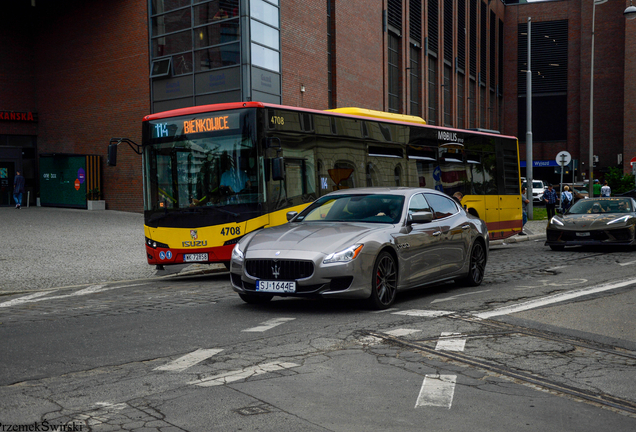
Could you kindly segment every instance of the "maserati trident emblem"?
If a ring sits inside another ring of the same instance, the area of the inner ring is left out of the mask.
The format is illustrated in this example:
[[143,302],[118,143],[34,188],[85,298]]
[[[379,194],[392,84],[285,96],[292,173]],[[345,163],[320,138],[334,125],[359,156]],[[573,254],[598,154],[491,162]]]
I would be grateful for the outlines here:
[[272,267],[271,266],[272,274],[277,280],[280,273],[280,268],[278,263],[274,263]]

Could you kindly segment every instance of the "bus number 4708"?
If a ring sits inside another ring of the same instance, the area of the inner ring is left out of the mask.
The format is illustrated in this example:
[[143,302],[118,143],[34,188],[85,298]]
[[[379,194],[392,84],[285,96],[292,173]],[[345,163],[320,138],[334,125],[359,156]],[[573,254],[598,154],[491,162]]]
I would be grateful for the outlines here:
[[235,235],[240,235],[240,231],[241,231],[240,227],[226,227],[221,229],[221,235],[223,236],[230,235],[234,236]]

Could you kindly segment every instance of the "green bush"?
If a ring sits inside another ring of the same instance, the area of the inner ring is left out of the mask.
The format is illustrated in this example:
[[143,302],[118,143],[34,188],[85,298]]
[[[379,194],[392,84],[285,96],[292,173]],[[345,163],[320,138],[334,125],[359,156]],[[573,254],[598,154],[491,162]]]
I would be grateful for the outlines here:
[[620,194],[621,193],[626,192],[635,188],[635,182],[634,175],[630,174],[624,174],[622,170],[615,167],[609,168],[609,172],[605,174],[604,179],[608,184],[611,189],[612,195]]

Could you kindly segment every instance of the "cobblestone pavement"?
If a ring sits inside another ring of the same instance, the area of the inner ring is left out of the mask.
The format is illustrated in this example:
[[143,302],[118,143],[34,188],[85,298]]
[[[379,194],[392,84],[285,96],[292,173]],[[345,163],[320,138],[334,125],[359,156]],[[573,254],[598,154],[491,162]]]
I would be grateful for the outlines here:
[[169,266],[162,272],[147,264],[144,246],[144,222],[142,214],[116,211],[93,211],[44,207],[24,207],[20,210],[10,207],[0,207],[0,293],[30,291],[76,285],[153,278],[201,269],[217,269],[221,266],[185,265]]
[[[188,265],[166,266],[166,270],[160,271],[147,264],[144,246],[143,214],[114,211],[92,211],[46,207],[31,207],[20,210],[4,206],[0,210],[0,240],[0,293],[19,292],[88,284],[155,278],[173,275],[224,270],[221,265]],[[544,238],[546,221],[528,221],[524,231],[529,235],[491,242],[493,246]]]

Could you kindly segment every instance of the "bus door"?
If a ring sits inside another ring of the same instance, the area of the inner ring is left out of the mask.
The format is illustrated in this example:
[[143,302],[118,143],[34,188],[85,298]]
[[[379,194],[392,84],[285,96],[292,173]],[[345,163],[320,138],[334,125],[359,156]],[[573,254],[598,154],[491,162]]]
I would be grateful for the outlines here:
[[501,230],[500,217],[502,202],[502,197],[497,194],[488,194],[484,196],[485,204],[485,214],[483,217],[487,224],[491,240],[503,238]]

